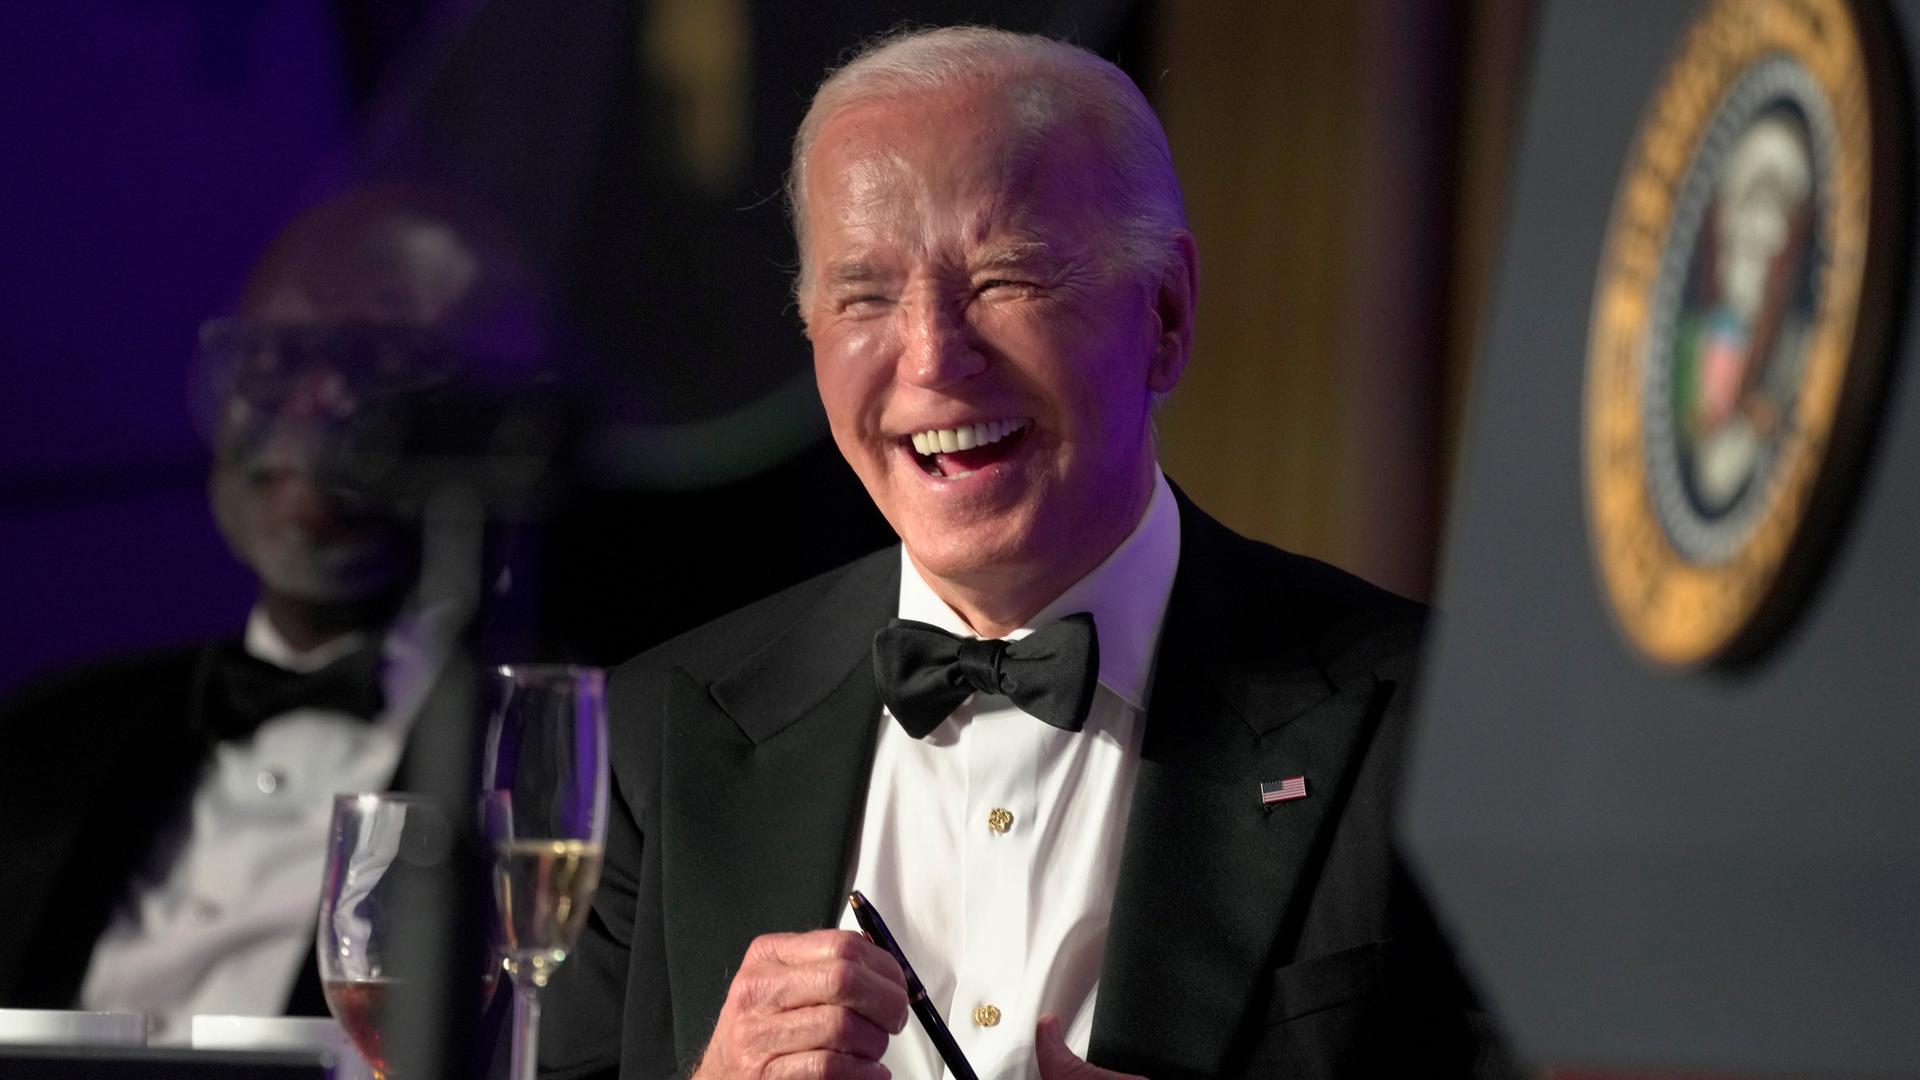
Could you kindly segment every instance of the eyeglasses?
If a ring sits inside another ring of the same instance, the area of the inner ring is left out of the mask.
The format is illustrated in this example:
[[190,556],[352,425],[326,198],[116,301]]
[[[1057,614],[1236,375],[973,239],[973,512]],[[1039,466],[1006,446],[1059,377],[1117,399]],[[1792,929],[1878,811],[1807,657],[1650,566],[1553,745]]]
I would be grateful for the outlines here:
[[442,335],[422,328],[372,322],[287,323],[237,317],[210,320],[201,326],[195,361],[201,379],[217,400],[235,396],[257,405],[278,405],[304,380],[320,373],[339,377],[358,395],[371,397],[416,392],[444,386],[464,367],[460,352]]

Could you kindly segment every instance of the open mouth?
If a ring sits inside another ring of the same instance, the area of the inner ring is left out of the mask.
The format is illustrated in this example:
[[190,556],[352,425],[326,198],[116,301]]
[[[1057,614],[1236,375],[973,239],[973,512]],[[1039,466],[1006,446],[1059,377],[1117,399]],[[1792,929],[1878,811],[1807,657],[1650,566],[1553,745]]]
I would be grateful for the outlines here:
[[959,427],[916,432],[907,438],[918,464],[930,475],[947,479],[961,478],[985,468],[1006,457],[1021,441],[1030,425],[1024,418],[987,421]]

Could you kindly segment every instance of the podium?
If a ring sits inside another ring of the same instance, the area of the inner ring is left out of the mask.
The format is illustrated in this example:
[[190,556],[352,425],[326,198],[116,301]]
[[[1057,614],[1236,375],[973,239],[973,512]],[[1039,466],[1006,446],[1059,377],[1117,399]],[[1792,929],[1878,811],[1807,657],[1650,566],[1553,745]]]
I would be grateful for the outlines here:
[[[1913,331],[1912,65],[1920,53],[1920,5],[1750,1],[1702,4],[1543,2],[1498,283],[1475,382],[1401,822],[1402,837],[1473,977],[1525,1059],[1561,1074],[1864,1077],[1920,1076],[1920,357]],[[1859,29],[1853,62],[1827,53],[1848,21]]]

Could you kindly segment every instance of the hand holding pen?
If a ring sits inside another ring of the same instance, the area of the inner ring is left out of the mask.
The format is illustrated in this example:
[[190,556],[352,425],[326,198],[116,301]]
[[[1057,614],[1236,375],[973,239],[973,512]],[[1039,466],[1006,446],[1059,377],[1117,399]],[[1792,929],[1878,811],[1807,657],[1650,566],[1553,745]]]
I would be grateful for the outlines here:
[[[908,999],[911,1008],[944,1063],[947,1072],[957,1080],[977,1080],[976,1073],[953,1037],[904,953],[878,912],[861,892],[856,890],[849,897],[849,904],[861,929],[868,939],[891,954],[904,974]],[[1109,1071],[1092,1065],[1079,1057],[1066,1045],[1062,1023],[1056,1015],[1043,1015],[1036,1028],[1035,1054],[1042,1080],[1145,1080],[1141,1077]]]
[[805,1077],[881,1080],[888,1072],[878,1063],[890,1036],[904,1030],[909,1012],[904,975],[891,955],[854,933],[835,929],[797,934],[769,934],[754,939],[732,981],[709,1044],[694,1074],[695,1080],[777,1080]]
[[909,1005],[951,1075],[957,1080],[977,1080],[976,1075],[951,1034],[905,955],[877,911],[860,891],[854,890],[847,900],[857,922],[869,941],[883,949],[895,960],[904,977]]

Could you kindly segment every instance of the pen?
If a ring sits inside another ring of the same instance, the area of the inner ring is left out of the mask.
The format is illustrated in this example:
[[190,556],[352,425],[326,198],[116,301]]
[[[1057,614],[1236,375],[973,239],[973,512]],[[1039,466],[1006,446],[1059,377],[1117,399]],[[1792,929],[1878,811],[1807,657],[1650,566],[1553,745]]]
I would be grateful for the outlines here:
[[860,891],[856,890],[849,895],[848,902],[863,933],[872,943],[888,951],[899,965],[904,975],[911,1008],[951,1074],[958,1080],[977,1080],[977,1076],[927,995],[923,985],[877,911]]

